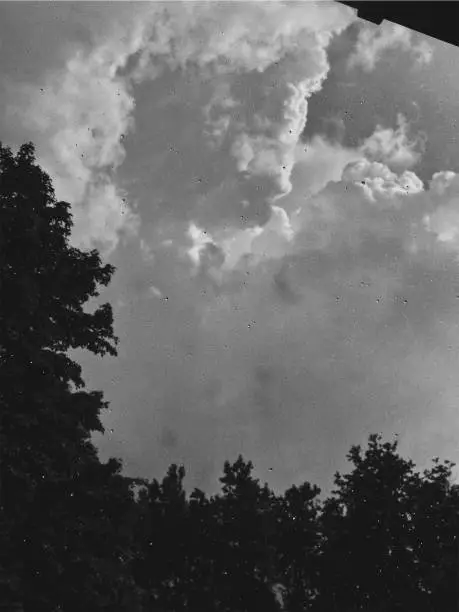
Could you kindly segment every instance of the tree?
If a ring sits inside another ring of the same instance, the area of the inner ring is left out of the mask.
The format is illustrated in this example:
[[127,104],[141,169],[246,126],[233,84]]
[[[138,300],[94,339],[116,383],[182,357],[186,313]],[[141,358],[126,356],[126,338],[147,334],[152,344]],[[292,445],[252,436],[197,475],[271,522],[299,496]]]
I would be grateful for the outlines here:
[[458,578],[459,564],[459,487],[451,483],[453,463],[449,461],[440,463],[439,458],[434,458],[432,468],[424,470],[423,476],[419,477],[413,488],[412,495],[414,500],[412,516],[412,521],[415,531],[414,550],[419,570],[421,588],[427,595],[428,609],[437,612],[448,612],[456,609],[459,601],[459,582]]
[[396,453],[397,442],[381,444],[381,436],[372,433],[369,437],[368,447],[363,456],[361,446],[352,446],[347,458],[355,465],[352,472],[344,476],[336,474],[334,495],[324,502],[321,518],[321,526],[324,538],[319,564],[320,572],[320,595],[317,609],[387,611],[413,609],[420,610],[426,601],[419,587],[419,574],[413,550],[416,536],[411,520],[413,509],[413,488],[416,481],[413,463],[402,458]]
[[219,479],[222,485],[222,495],[213,497],[219,542],[219,556],[216,560],[216,574],[220,576],[218,592],[219,602],[219,610],[249,612],[258,610],[275,611],[279,610],[273,587],[277,580],[273,545],[274,513],[274,496],[266,484],[262,488],[258,480],[252,477],[253,463],[245,461],[240,454],[234,463],[225,462],[223,476]]
[[218,525],[215,514],[215,505],[212,499],[208,499],[203,491],[194,488],[189,501],[189,521],[188,525],[189,533],[190,566],[189,579],[189,593],[188,602],[190,611],[194,610],[217,611],[216,603],[218,599],[218,588],[219,577],[217,569],[217,561],[220,557]]
[[307,482],[299,486],[292,486],[277,500],[275,541],[276,559],[281,583],[285,589],[284,597],[286,608],[292,612],[299,612],[310,608],[315,597],[318,579],[317,572],[317,559],[321,542],[320,537],[318,518],[320,507],[317,498],[320,493],[319,488]]
[[[103,304],[90,314],[83,308],[88,299],[99,296],[98,288],[108,284],[115,269],[110,264],[102,265],[97,250],[84,252],[68,245],[72,222],[69,203],[56,201],[51,181],[35,162],[35,150],[31,143],[21,146],[16,156],[0,143],[0,474],[1,478],[0,509],[2,528],[2,562],[11,583],[15,580],[24,602],[25,612],[41,609],[52,610],[101,609],[126,565],[116,555],[126,550],[126,539],[121,525],[132,502],[131,483],[119,474],[120,464],[114,460],[101,464],[90,438],[92,431],[104,432],[99,413],[106,405],[100,392],[86,391],[79,366],[66,355],[70,348],[81,348],[102,356],[107,353],[115,356],[117,339],[114,334],[111,305]],[[104,550],[97,533],[111,534]],[[109,525],[106,513],[111,510]],[[114,567],[107,568],[108,558]],[[84,552],[79,544],[86,542]],[[94,570],[98,558],[100,567]]]
[[183,467],[172,463],[161,483],[155,479],[141,491],[139,499],[140,511],[136,527],[137,555],[134,565],[134,574],[136,582],[146,594],[146,604],[155,610],[168,611],[187,609],[188,601],[189,563],[190,557],[188,521],[188,503],[183,486],[185,471]]

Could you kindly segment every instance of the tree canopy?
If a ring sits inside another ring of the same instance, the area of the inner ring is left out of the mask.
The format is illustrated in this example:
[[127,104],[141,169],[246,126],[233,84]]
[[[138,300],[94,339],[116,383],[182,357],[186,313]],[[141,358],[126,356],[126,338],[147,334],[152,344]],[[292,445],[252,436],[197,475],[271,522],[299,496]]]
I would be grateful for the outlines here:
[[56,201],[50,178],[36,165],[34,146],[30,143],[22,146],[16,156],[6,147],[0,146],[0,397],[1,508],[3,565],[11,583],[20,591],[25,610],[84,609],[115,596],[118,573],[124,562],[119,559],[129,537],[118,524],[127,521],[134,506],[130,481],[119,474],[122,465],[114,460],[102,465],[90,438],[93,431],[104,432],[99,413],[106,406],[101,392],[86,390],[80,366],[67,355],[69,348],[81,348],[100,355],[117,355],[111,305],[105,304],[88,314],[83,308],[88,299],[99,295],[98,288],[108,284],[115,268],[102,264],[97,251],[83,252],[69,245],[72,222],[69,203]]

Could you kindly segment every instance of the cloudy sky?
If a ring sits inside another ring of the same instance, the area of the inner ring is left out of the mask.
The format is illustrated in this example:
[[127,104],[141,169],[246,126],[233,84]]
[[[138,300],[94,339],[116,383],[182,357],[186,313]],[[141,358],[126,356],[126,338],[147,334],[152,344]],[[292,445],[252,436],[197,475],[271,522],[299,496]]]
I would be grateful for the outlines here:
[[329,490],[335,470],[347,470],[345,455],[352,444],[364,444],[372,431],[391,438],[398,433],[401,452],[425,468],[434,455],[459,461],[459,151],[457,49],[385,21],[380,27],[357,19],[354,11],[332,1],[207,2],[0,3],[0,139],[15,150],[24,140],[36,143],[38,161],[53,178],[57,197],[71,202],[75,223],[72,242],[81,248],[97,247],[118,270],[99,300],[112,302],[120,342],[118,358],[76,354],[89,387],[103,390],[111,408],[102,415],[107,434],[95,438],[102,457],[121,456],[127,474],[161,478],[170,462],[185,462],[188,486],[213,491],[225,459],[234,460],[239,452],[254,462],[257,476],[278,491],[307,480]]

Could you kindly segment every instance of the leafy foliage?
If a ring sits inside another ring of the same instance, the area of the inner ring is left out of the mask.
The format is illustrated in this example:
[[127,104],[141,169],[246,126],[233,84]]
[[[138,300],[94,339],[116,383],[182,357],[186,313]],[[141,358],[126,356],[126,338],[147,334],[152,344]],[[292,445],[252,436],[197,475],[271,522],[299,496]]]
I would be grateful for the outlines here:
[[[15,584],[21,594],[25,610],[94,609],[113,596],[122,566],[118,553],[125,550],[130,537],[122,528],[134,506],[129,481],[119,475],[121,465],[115,461],[101,464],[90,438],[92,431],[103,431],[99,412],[106,407],[100,392],[85,391],[80,367],[65,354],[71,348],[87,349],[97,354],[116,354],[111,305],[105,303],[90,315],[82,309],[89,298],[98,296],[98,286],[107,285],[115,268],[102,265],[97,251],[85,253],[68,245],[72,223],[68,204],[56,201],[49,177],[36,165],[33,144],[25,144],[14,157],[10,149],[0,146],[0,338],[1,479],[2,565],[10,584]],[[13,596],[5,592],[4,599]]]
[[372,610],[381,607],[385,610],[399,609],[409,601],[414,601],[418,576],[414,557],[409,550],[415,537],[409,518],[412,499],[408,497],[406,487],[414,478],[412,462],[404,460],[396,454],[397,442],[381,444],[380,436],[371,435],[364,457],[359,446],[352,446],[347,458],[355,465],[353,471],[347,475],[336,474],[334,496],[325,502],[321,521],[325,538],[321,560],[322,599],[337,601],[348,606]]

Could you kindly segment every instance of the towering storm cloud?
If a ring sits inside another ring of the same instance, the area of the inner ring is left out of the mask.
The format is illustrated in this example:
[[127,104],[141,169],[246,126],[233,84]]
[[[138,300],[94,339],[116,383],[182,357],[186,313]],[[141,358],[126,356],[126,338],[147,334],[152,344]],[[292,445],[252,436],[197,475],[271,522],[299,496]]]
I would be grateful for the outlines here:
[[[109,433],[97,441],[104,453],[122,455],[131,475],[156,476],[171,462],[185,461],[193,485],[210,488],[224,461],[243,451],[276,488],[306,478],[329,478],[349,447],[372,431],[399,432],[402,450],[453,448],[458,347],[457,306],[459,232],[458,171],[431,144],[439,113],[421,86],[432,64],[440,72],[434,56],[417,34],[385,24],[380,30],[358,20],[352,10],[333,2],[209,2],[120,3],[79,13],[80,25],[31,76],[8,66],[0,106],[2,121],[16,140],[34,140],[40,161],[53,177],[58,197],[71,201],[75,222],[73,241],[83,247],[98,246],[117,269],[113,282],[101,298],[114,304],[116,333],[121,339],[118,358],[102,361],[81,355],[88,386],[103,389],[112,409],[103,419]],[[424,91],[415,114],[401,101],[366,107],[369,89],[377,87],[413,100]],[[320,129],[328,106],[335,114],[341,137],[333,139]],[[437,165],[420,172],[425,157]],[[435,120],[423,121],[428,111]]]
[[23,123],[39,139],[41,160],[55,178],[58,197],[70,200],[74,205],[76,219],[75,238],[86,246],[95,240],[109,251],[115,248],[120,231],[137,232],[138,219],[112,176],[125,157],[123,140],[133,126],[134,85],[157,78],[166,69],[177,71],[198,70],[211,80],[211,96],[204,113],[210,139],[226,139],[234,161],[239,193],[227,215],[234,224],[242,217],[249,222],[265,223],[269,216],[269,204],[290,190],[290,175],[294,160],[294,151],[306,122],[307,98],[319,88],[328,71],[325,49],[332,35],[341,32],[354,18],[352,10],[333,3],[308,3],[288,7],[281,3],[185,3],[136,5],[133,16],[122,22],[110,22],[103,33],[103,43],[89,50],[81,48],[60,70],[44,76],[39,84],[11,83],[9,92],[15,103],[9,106],[10,118]]

